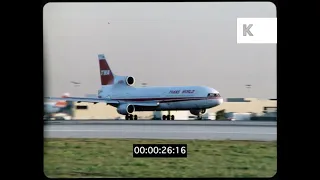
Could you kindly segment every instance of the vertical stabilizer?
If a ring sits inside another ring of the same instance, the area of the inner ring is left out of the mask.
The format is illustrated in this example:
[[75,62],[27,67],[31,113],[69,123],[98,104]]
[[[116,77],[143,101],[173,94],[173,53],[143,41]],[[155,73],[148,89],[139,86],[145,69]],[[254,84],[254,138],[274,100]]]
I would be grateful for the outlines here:
[[114,76],[111,70],[111,69],[108,64],[104,54],[99,54],[98,56],[99,60],[100,74],[101,81],[101,85],[112,85],[114,82]]

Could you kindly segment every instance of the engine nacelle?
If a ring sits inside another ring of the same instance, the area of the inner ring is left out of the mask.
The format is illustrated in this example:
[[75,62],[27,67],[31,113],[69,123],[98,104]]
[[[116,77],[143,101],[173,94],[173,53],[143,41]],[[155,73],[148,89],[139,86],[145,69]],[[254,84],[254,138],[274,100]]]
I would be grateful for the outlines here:
[[131,76],[127,76],[129,77],[126,77],[126,83],[129,87],[130,86],[134,85],[135,81],[135,78]]
[[127,84],[125,85],[130,86],[134,85],[135,81],[135,78],[131,76],[116,76],[115,84]]
[[117,111],[119,114],[125,115],[133,113],[135,111],[135,107],[133,105],[127,104],[120,104],[122,105],[118,106]]
[[198,115],[205,114],[206,113],[206,109],[200,109],[196,110],[190,110],[190,113],[194,115]]

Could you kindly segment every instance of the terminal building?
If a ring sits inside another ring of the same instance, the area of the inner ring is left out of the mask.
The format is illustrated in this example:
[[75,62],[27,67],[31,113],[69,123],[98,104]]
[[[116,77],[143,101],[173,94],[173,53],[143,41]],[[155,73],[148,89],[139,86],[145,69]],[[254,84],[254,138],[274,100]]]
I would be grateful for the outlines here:
[[[277,108],[277,99],[267,99],[245,98],[226,98],[222,104],[216,107],[207,110],[208,113],[216,113],[223,110],[227,113],[229,112],[236,113],[250,113],[254,114],[258,116],[276,116]],[[118,114],[116,108],[106,104],[102,103],[97,103],[97,104],[81,102],[82,103],[74,103],[73,110],[73,119],[114,119],[121,118],[123,115]],[[139,119],[152,119],[154,112],[134,112],[138,115]]]

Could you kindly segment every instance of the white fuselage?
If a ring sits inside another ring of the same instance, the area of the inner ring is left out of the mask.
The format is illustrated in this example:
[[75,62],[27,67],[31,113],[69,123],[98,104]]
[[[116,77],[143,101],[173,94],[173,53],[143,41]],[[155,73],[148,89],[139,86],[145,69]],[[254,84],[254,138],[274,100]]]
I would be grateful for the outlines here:
[[221,97],[208,97],[208,93],[220,93],[214,89],[204,86],[183,86],[161,87],[133,87],[122,84],[116,84],[110,85],[103,86],[99,92],[99,98],[114,100],[117,100],[121,102],[121,104],[126,103],[130,104],[136,102],[159,102],[159,106],[155,107],[137,107],[134,111],[151,111],[174,110],[181,110],[204,109],[211,108],[221,104],[223,100]]

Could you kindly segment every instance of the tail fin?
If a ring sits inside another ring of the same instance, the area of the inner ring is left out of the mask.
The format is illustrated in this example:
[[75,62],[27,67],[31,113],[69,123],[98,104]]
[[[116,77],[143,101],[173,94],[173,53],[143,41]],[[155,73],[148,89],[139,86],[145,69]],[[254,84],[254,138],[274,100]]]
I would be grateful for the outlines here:
[[[60,107],[66,107],[67,105],[67,101],[57,101],[55,105],[55,106]],[[62,96],[62,98],[65,98],[70,97],[70,94],[68,93],[64,93]]]
[[105,54],[100,54],[98,55],[99,61],[100,71],[101,85],[110,85],[114,83],[114,76],[108,64],[104,55]]

